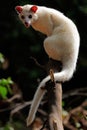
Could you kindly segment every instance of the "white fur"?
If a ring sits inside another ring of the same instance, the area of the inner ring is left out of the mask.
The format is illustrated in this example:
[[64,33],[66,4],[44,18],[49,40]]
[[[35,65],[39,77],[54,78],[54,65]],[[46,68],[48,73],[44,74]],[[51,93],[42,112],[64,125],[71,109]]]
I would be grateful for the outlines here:
[[[23,10],[19,15],[20,20],[25,24],[25,20],[27,22],[29,26],[28,27],[31,25],[34,29],[43,33],[47,35],[47,37],[44,41],[44,48],[49,57],[55,60],[59,60],[62,62],[63,66],[62,71],[60,72],[54,73],[55,82],[56,80],[64,82],[70,80],[70,77],[71,79],[76,68],[77,58],[78,58],[79,46],[80,40],[78,31],[75,25],[70,19],[65,16],[60,12],[56,10],[49,8],[38,6],[37,5],[38,9],[35,13],[30,10],[30,7],[31,9],[32,5],[24,5],[26,6],[22,6]],[[34,97],[30,110],[27,120],[27,125],[30,125],[33,121],[35,117],[35,115],[41,100],[46,91],[47,90],[42,90],[41,87],[44,87],[46,82],[50,80],[50,76],[47,76],[47,77],[43,79],[39,85]],[[29,20],[28,15],[32,14],[33,19],[30,19]],[[21,15],[25,15],[25,19],[21,19]]]

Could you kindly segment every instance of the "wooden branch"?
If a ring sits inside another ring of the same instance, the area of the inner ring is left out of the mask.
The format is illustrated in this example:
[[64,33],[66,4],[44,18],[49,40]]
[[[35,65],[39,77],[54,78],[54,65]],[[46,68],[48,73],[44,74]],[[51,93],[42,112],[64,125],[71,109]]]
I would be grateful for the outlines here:
[[[87,118],[87,112],[86,108],[87,104],[87,101],[85,101],[81,104],[79,104],[81,105],[77,107],[72,109],[72,110],[69,111],[69,112],[63,121],[65,127],[71,130],[75,130],[79,129],[76,127],[76,123],[79,123],[81,125],[80,128],[81,129],[85,128],[83,129],[86,130],[87,128],[87,121],[86,116]],[[72,124],[70,120],[72,120],[73,124]]]
[[26,101],[28,102],[20,103],[15,107],[14,106],[14,110],[13,108],[10,114],[10,118],[11,117],[16,113],[22,109],[29,105],[31,105],[32,102],[30,101]]
[[76,95],[80,96],[87,97],[87,87],[80,87],[82,88],[77,89],[79,88],[74,89],[74,92],[73,90],[67,91],[67,92],[63,94],[63,99],[68,98],[71,96],[78,96]]
[[47,92],[48,96],[48,103],[49,109],[48,107],[49,111],[48,109],[49,113],[48,112],[49,116],[48,114],[49,120],[49,129],[52,130],[65,130],[63,129],[62,116],[62,85],[59,83],[55,83],[54,80],[54,76],[52,70],[50,70],[50,72],[51,80],[52,80],[50,84],[47,85],[51,85],[49,86],[51,87],[47,86],[46,87],[48,91],[47,90],[48,94]]
[[61,84],[57,83],[56,85],[55,83],[54,93],[53,91],[50,95],[50,99],[49,99],[50,101],[52,97],[54,101],[55,102],[49,102],[51,103],[49,107],[50,107],[51,111],[49,114],[49,121],[50,129],[53,130],[63,130],[62,115],[62,88]]
[[22,95],[20,94],[15,94],[15,95],[8,99],[6,101],[10,103],[16,99],[22,99]]

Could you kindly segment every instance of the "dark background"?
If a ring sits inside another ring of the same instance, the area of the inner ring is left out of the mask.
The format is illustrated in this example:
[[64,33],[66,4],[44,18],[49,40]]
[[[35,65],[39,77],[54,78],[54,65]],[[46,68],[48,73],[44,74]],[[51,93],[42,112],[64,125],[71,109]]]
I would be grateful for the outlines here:
[[15,5],[34,4],[41,5],[49,7],[54,8],[62,12],[68,17],[72,19],[75,23],[76,24],[80,34],[81,40],[79,56],[77,65],[77,69],[75,73],[73,78],[70,81],[63,84],[63,91],[64,91],[80,87],[86,87],[87,85],[87,81],[86,83],[87,77],[87,0],[52,0],[54,1],[46,0],[6,0],[8,1],[3,0],[0,5],[0,52],[4,54],[4,56],[8,59],[9,63],[9,67],[6,70],[0,69],[0,78],[6,78],[10,75],[14,81],[18,84],[21,89],[23,94],[24,100],[31,100],[38,85],[37,79],[38,81],[39,77],[41,79],[45,77],[46,76],[46,72],[35,65],[34,61],[30,59],[31,56],[35,57],[41,64],[45,64],[48,60],[48,57],[45,52],[43,46],[43,41],[45,37],[45,35],[44,35],[39,32],[37,32],[30,27],[29,29],[26,29],[19,20],[15,10]]

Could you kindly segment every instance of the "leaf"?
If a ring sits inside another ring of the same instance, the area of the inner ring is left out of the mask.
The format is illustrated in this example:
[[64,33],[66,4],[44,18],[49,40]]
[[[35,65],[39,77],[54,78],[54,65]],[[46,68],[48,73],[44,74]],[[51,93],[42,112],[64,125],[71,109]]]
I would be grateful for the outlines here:
[[1,86],[0,86],[0,94],[3,99],[6,99],[7,97],[7,92],[8,94],[7,89],[8,88]]
[[0,79],[0,85],[5,86],[9,86],[7,85],[13,84],[13,80],[12,82],[11,77],[9,77],[6,79],[4,78]]
[[10,92],[8,93],[13,94],[12,90],[10,86],[12,83],[13,85],[13,80],[12,82],[11,77],[6,78],[8,79],[1,78],[3,79],[0,79],[0,85],[4,87],[6,87],[7,92]]
[[5,61],[4,56],[1,52],[0,54],[0,62],[3,63]]
[[4,130],[14,130],[14,128],[10,126],[8,126],[8,125],[4,127]]
[[3,79],[0,80],[0,85],[5,86],[9,83],[8,82],[7,80],[3,78]]
[[11,77],[9,77],[7,78],[8,84],[13,84],[13,80],[12,82]]

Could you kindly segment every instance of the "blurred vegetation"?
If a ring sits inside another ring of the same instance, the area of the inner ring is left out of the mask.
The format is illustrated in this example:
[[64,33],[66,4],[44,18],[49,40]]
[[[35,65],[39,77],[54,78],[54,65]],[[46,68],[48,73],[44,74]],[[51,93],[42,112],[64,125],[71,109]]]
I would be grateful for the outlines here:
[[11,84],[13,84],[13,82],[9,76],[7,79],[2,78],[1,80],[0,78],[0,98],[5,99],[7,98],[8,92],[11,96],[12,95]]
[[[87,71],[87,0],[52,0],[54,1],[46,0],[6,0],[8,1],[3,0],[1,4],[0,5],[0,13],[1,11],[0,18],[0,79],[6,78],[4,79],[6,79],[10,76],[14,82],[16,82],[21,90],[23,95],[23,99],[26,100],[31,100],[38,85],[38,80],[40,77],[40,80],[46,76],[46,72],[37,66],[36,65],[34,61],[30,58],[32,56],[36,58],[39,62],[39,63],[44,64],[48,61],[48,57],[45,52],[43,46],[43,41],[46,36],[42,34],[39,32],[37,32],[30,27],[29,29],[26,29],[19,20],[16,13],[14,9],[16,5],[33,4],[41,5],[49,7],[54,8],[62,12],[67,16],[73,20],[77,26],[78,29],[80,34],[81,39],[80,50],[77,66],[77,70],[72,79],[68,82],[63,84],[64,88],[63,86],[64,91],[75,88],[75,87],[79,88],[80,87],[86,87],[87,85],[87,81],[86,83],[87,75],[86,77]],[[1,68],[2,61],[3,63],[3,58],[5,58],[6,63],[4,63]],[[8,130],[8,128],[5,129]]]

